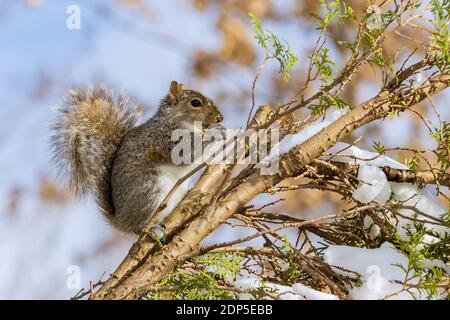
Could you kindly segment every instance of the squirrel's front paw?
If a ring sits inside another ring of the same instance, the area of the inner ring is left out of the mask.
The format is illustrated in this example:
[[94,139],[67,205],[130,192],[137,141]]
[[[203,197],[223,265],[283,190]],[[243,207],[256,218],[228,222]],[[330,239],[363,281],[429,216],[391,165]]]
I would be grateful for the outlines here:
[[166,235],[165,230],[161,225],[155,224],[151,226],[151,232],[154,237],[158,240],[163,240],[165,236]]

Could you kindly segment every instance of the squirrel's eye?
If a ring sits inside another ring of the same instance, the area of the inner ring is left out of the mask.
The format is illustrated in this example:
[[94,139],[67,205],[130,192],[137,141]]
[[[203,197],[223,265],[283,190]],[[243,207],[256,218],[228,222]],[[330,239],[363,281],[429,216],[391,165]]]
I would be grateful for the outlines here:
[[192,101],[191,99],[191,105],[194,107],[200,107],[202,104],[201,100],[197,99],[193,99]]

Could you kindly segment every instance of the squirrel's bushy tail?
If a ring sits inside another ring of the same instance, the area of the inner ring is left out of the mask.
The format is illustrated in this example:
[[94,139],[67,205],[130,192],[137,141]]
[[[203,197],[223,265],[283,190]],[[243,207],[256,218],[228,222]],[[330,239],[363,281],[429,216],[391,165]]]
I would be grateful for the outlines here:
[[55,159],[61,173],[69,177],[71,186],[77,193],[92,192],[102,212],[106,217],[111,218],[114,214],[114,207],[111,194],[111,176],[112,166],[115,154],[126,132],[134,126],[140,114],[139,108],[123,95],[115,93],[103,86],[97,86],[84,90],[71,90],[66,94],[64,105],[60,108],[58,116],[52,127],[53,133],[51,141]]

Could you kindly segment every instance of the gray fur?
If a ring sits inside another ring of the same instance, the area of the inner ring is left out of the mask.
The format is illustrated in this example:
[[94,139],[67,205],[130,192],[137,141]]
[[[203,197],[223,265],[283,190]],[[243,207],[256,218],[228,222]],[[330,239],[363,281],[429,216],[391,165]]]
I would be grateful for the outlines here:
[[[84,90],[73,90],[69,91],[53,127],[52,145],[55,158],[62,173],[68,176],[76,192],[93,192],[101,211],[113,226],[127,232],[139,232],[159,205],[161,189],[157,182],[159,177],[165,173],[160,171],[160,165],[171,165],[170,154],[174,144],[171,140],[171,131],[182,127],[185,122],[201,121],[209,126],[224,119],[213,102],[198,92],[186,89],[174,81],[168,95],[162,100],[158,109],[154,116],[142,125],[134,127],[139,115],[137,106],[124,96],[112,92],[103,87],[97,87]],[[190,103],[194,97],[202,101],[201,107],[193,108]]]

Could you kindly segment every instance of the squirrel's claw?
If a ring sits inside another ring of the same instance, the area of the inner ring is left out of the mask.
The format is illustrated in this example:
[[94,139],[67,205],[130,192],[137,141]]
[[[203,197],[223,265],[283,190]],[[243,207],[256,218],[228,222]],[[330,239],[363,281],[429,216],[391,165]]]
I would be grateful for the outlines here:
[[151,226],[151,234],[159,241],[163,240],[166,235],[165,230],[161,225],[155,224]]

